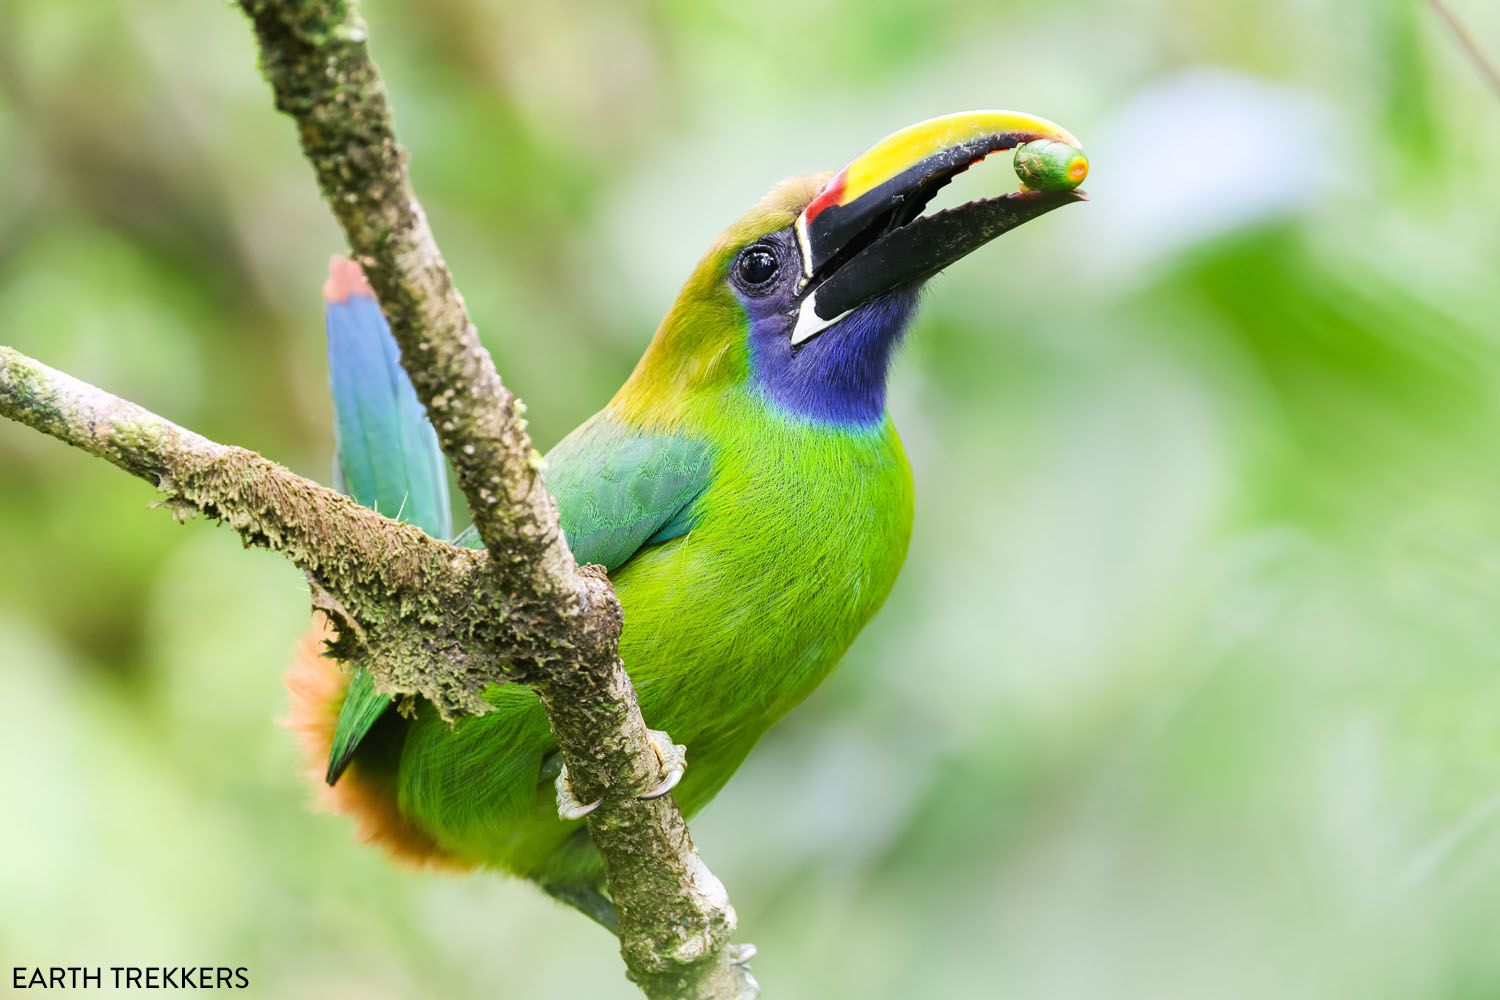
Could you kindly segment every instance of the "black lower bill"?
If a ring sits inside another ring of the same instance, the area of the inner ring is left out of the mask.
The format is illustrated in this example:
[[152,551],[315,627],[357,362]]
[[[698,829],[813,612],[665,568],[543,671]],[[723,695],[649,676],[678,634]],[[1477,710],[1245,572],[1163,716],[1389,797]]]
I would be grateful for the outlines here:
[[1082,191],[1024,192],[969,203],[928,216],[922,216],[883,235],[842,264],[825,279],[813,287],[815,314],[828,321],[889,290],[925,280],[998,236],[1063,205],[1087,199]]

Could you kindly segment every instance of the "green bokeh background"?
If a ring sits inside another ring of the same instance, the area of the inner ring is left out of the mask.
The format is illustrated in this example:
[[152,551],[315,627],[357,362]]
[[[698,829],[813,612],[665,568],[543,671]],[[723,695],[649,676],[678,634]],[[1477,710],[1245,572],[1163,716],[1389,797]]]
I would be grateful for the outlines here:
[[[600,405],[629,370],[681,280],[718,230],[785,173],[834,168],[878,136],[924,116],[978,106],[1018,107],[1067,124],[1092,153],[1092,199],[1009,235],[937,280],[894,376],[892,407],[913,456],[919,502],[912,554],[889,603],[826,685],[769,737],[694,830],[706,859],[729,885],[770,997],[1387,998],[1500,996],[1500,564],[1500,102],[1417,0],[1081,0],[503,2],[374,0],[365,10],[428,210],[485,339],[545,448]],[[243,964],[264,997],[632,997],[610,938],[518,882],[406,872],[354,843],[343,820],[309,812],[284,714],[280,670],[308,615],[300,574],[204,521],[176,526],[144,484],[22,427],[0,426],[0,965]],[[332,446],[318,288],[339,238],[259,75],[244,19],[226,3],[9,0],[0,9],[0,342],[326,482]],[[1486,0],[1448,0],[1490,49],[1500,49],[1500,8]],[[955,199],[1004,183],[999,168],[965,176]]]

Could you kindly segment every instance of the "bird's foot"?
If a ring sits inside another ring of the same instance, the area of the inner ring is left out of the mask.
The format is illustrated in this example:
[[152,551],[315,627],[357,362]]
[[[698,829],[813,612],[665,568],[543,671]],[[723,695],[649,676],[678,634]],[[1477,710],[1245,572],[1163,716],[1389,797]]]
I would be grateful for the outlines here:
[[757,947],[751,943],[737,943],[728,945],[728,957],[731,964],[738,966],[747,965],[758,953]]
[[653,788],[641,794],[640,798],[650,800],[662,797],[669,793],[677,786],[686,770],[686,746],[674,743],[667,731],[657,730],[648,730],[652,745],[664,769],[666,776],[663,781]]
[[[665,778],[654,787],[642,793],[639,797],[646,800],[659,798],[671,792],[681,780],[686,768],[686,746],[674,743],[667,732],[659,730],[648,730],[652,746],[665,772]],[[555,795],[559,817],[566,822],[582,819],[590,814],[603,803],[602,797],[590,803],[583,802],[576,797],[569,782],[566,765],[560,765],[560,769],[554,781]]]
[[568,779],[566,764],[562,766],[554,781],[555,794],[558,814],[563,821],[572,821],[582,819],[598,808],[603,801],[602,797],[590,803],[581,802],[574,794]]

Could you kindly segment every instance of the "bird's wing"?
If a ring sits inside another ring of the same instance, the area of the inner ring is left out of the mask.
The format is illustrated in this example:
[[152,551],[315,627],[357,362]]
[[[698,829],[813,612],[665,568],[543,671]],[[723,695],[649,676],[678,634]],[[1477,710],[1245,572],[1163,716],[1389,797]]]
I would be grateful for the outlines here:
[[544,477],[557,499],[564,536],[578,562],[600,564],[613,573],[644,548],[685,535],[692,526],[695,502],[707,486],[711,472],[711,452],[705,441],[676,434],[634,430],[602,412],[575,430],[547,455]]
[[[545,457],[545,481],[558,502],[560,519],[570,550],[578,562],[600,564],[612,573],[643,549],[687,534],[694,521],[694,503],[708,484],[712,469],[711,452],[706,442],[677,434],[632,430],[601,411],[570,434]],[[472,524],[454,538],[454,543],[475,549],[483,546]]]
[[[355,264],[335,258],[325,293],[325,314],[337,449],[335,476],[341,490],[363,505],[417,526],[436,538],[448,538],[453,532],[445,462],[432,427],[410,381],[399,363],[399,350],[374,297]],[[354,670],[341,707],[328,764],[327,780],[332,785],[347,765],[359,743],[390,704],[390,697],[377,692],[368,671]]]
[[[331,378],[336,418],[337,476],[340,488],[362,504],[415,524],[434,537],[450,537],[451,525],[446,466],[432,428],[399,359],[398,348],[370,290],[352,262],[336,261],[325,294]],[[707,485],[711,464],[707,443],[674,434],[637,431],[601,413],[575,430],[547,455],[545,479],[558,502],[562,528],[576,560],[616,570],[643,548],[682,536],[691,528],[694,502]],[[392,698],[377,691],[370,673],[356,668],[349,681],[337,721],[325,780],[337,782],[365,736],[390,706]],[[482,545],[471,526],[453,541],[476,548]]]

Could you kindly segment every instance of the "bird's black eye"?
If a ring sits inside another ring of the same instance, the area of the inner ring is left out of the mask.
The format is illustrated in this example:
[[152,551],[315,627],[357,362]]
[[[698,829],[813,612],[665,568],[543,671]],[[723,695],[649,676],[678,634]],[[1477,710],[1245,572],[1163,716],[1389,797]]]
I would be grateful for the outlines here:
[[739,255],[735,266],[739,281],[747,288],[756,289],[769,283],[778,273],[780,266],[780,258],[773,248],[764,244],[755,244],[743,250]]

